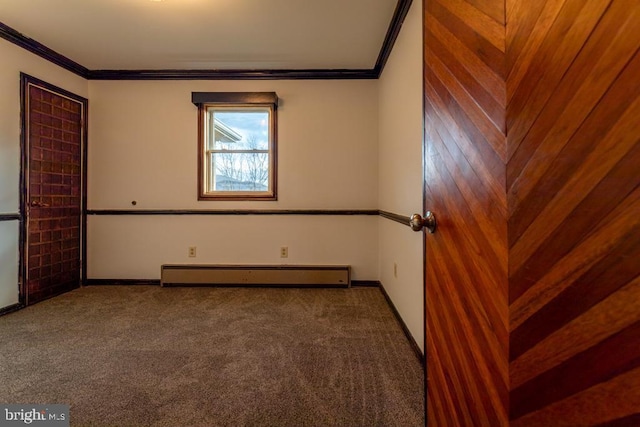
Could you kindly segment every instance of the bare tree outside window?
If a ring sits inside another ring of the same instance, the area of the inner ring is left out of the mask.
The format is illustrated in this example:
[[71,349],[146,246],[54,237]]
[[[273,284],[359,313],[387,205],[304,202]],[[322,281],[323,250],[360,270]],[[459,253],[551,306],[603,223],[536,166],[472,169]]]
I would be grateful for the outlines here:
[[[269,169],[269,153],[259,150],[258,138],[252,134],[246,140],[247,149],[256,152],[221,152],[217,153],[212,156],[212,168],[215,168],[216,177],[215,180],[215,189],[225,191],[264,191],[268,189]],[[224,150],[229,150],[228,144],[221,144]]]
[[246,193],[264,193],[270,191],[271,179],[271,150],[272,144],[270,140],[272,135],[270,118],[271,110],[266,108],[211,107],[207,111],[209,124],[206,156],[207,162],[209,192],[215,194]]
[[192,102],[198,106],[198,121],[199,125],[198,140],[199,147],[198,186],[198,200],[277,200],[277,155],[277,116],[278,98],[276,92],[192,92]]

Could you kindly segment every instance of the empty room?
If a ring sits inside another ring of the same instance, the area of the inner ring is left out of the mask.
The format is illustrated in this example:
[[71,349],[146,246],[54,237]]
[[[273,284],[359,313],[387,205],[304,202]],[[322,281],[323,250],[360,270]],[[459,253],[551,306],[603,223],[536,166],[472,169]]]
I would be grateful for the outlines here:
[[640,426],[640,121],[640,2],[629,0],[118,0],[0,1],[0,425],[168,426]]

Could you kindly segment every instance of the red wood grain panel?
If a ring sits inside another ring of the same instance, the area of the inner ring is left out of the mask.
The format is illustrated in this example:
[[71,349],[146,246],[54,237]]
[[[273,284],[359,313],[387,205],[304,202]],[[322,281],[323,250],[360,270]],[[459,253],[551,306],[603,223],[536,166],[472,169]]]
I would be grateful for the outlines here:
[[568,398],[552,404],[542,410],[531,413],[511,423],[513,427],[583,426],[636,427],[640,424],[640,415],[636,412],[640,404],[640,367],[587,389]]
[[[634,99],[634,105],[620,116],[609,114],[609,120],[589,120],[583,129],[603,129],[602,133],[582,131],[562,150],[562,154],[553,165],[543,181],[539,183],[540,187],[555,192],[551,195],[546,193],[538,194],[540,199],[529,199],[525,202],[532,205],[532,209],[539,214],[533,218],[531,212],[517,208],[510,219],[510,233],[516,234],[510,255],[510,267],[514,273],[522,268],[525,264],[550,235],[558,231],[559,224],[577,207],[608,173],[610,169],[638,143],[638,137],[634,131],[638,123],[634,113],[640,105],[640,100]],[[636,185],[635,176],[626,177],[632,181],[629,185]],[[522,225],[530,219],[531,223],[526,228]],[[601,135],[601,139],[595,139],[592,135]],[[580,161],[571,161],[576,158]]]
[[464,0],[448,0],[440,2],[440,4],[466,25],[470,27],[477,35],[479,40],[486,41],[490,43],[501,52],[505,52],[505,37],[504,22],[498,22],[478,8]]
[[611,252],[588,270],[569,287],[562,292],[553,300],[542,308],[512,332],[510,346],[511,359],[515,359],[556,330],[560,328],[629,283],[637,276],[636,265],[640,257],[640,247],[637,243],[637,236],[640,231],[640,226],[630,230],[624,240]]
[[[549,336],[541,341],[537,345],[513,362],[510,369],[511,386],[515,388],[546,371],[607,338],[622,329],[640,320],[640,312],[634,303],[640,300],[640,276],[630,283]],[[553,352],[548,351],[552,348]]]
[[497,128],[504,131],[505,119],[504,115],[505,113],[504,103],[499,102],[493,98],[492,94],[479,82],[473,76],[458,60],[451,52],[445,43],[443,43],[432,34],[427,27],[425,34],[425,40],[428,40],[429,51],[449,70],[454,77],[469,93],[478,104],[480,109],[488,116]]
[[557,402],[596,385],[613,379],[618,376],[640,367],[640,356],[637,345],[640,340],[640,322],[636,322],[591,348],[558,365],[533,379],[514,389],[511,393],[511,418],[515,419],[551,404]]
[[[640,82],[640,3],[621,0],[544,0],[533,2],[514,0],[424,0],[425,175],[425,208],[436,212],[440,229],[426,238],[426,320],[428,420],[433,425],[636,425],[640,411],[640,322],[637,298],[640,284],[640,223],[637,212],[640,201]],[[504,31],[505,45],[502,50],[500,31]]]
[[[427,11],[424,19],[425,23],[425,28],[431,33],[442,43],[449,47],[449,51],[473,76],[491,95],[500,105],[505,105],[506,90],[503,76],[499,75],[477,56],[472,49],[459,39],[432,15]],[[429,43],[425,39],[425,46]]]
[[[560,294],[565,289],[572,284],[592,266],[597,263],[624,241],[630,229],[640,225],[640,216],[636,214],[640,209],[640,188],[636,188],[631,194],[608,215],[601,220],[601,226],[597,227],[566,255],[555,263],[546,274],[510,305],[510,326],[512,330],[517,327]],[[518,284],[511,279],[511,285]]]
[[[448,292],[447,297],[452,301],[456,301],[454,309],[460,311],[457,318],[465,327],[464,332],[469,335],[464,342],[478,353],[480,357],[487,357],[485,364],[492,373],[491,378],[501,379],[495,384],[503,385],[507,383],[508,377],[506,364],[502,363],[500,358],[507,347],[508,336],[496,314],[499,310],[500,298],[490,291],[469,286],[463,287],[464,283],[471,282],[482,273],[475,271],[465,261],[468,257],[469,253],[459,253],[459,235],[447,233],[439,239],[434,237],[433,248],[443,254],[442,258],[447,263],[442,267],[450,269],[442,277],[451,279],[446,287]],[[465,226],[457,221],[449,226],[449,230],[464,229]],[[457,246],[447,245],[446,239],[455,241]],[[450,177],[443,176],[443,180]],[[462,347],[461,352],[467,350]]]
[[580,51],[593,29],[593,25],[600,19],[610,0],[592,0],[588,2],[581,0],[567,0],[542,43],[518,87],[514,89],[514,94],[510,101],[507,111],[507,127],[509,131],[509,158],[513,154],[551,95],[557,90],[560,81],[567,69]]
[[478,130],[486,141],[491,145],[491,149],[499,155],[501,165],[504,161],[505,155],[504,127],[502,123],[496,124],[495,119],[499,121],[502,116],[498,114],[491,117],[489,112],[483,110],[470,92],[469,87],[462,84],[455,76],[430,49],[426,49],[425,53],[427,62],[428,62],[432,73],[447,89],[449,93],[474,128]]
[[506,152],[504,55],[504,1],[473,2],[458,0],[450,2],[432,0],[424,3],[426,28],[425,33],[425,208],[437,211],[440,229],[427,239],[426,314],[427,354],[438,355],[427,360],[428,420],[433,425],[474,425],[489,426],[506,425],[508,418],[509,370],[508,357],[508,292],[505,168]]
[[610,421],[605,422],[598,425],[598,427],[637,427],[640,423],[640,414],[636,413],[631,415]]
[[[498,274],[506,273],[507,265],[504,261],[507,255],[506,248],[501,242],[506,232],[506,224],[494,220],[495,217],[506,217],[504,197],[498,194],[500,187],[491,172],[485,168],[487,162],[495,160],[481,156],[478,152],[480,144],[473,145],[471,141],[464,138],[456,138],[460,133],[452,116],[446,114],[442,108],[437,109],[438,105],[444,105],[434,88],[427,81],[426,90],[430,97],[430,102],[425,104],[425,112],[432,115],[433,120],[427,124],[432,132],[434,148],[438,142],[444,144],[447,148],[440,151],[446,159],[453,158],[449,163],[452,174],[461,176],[456,181],[459,189],[464,195],[475,221],[479,222],[478,226],[482,226],[487,239],[487,245],[498,258],[492,265],[492,269]],[[478,151],[474,151],[472,156],[466,155],[474,148]]]
[[[494,383],[487,379],[496,378],[500,375],[491,371],[492,356],[487,356],[477,342],[472,343],[474,336],[462,305],[458,299],[459,293],[452,293],[448,285],[460,280],[453,269],[446,267],[447,259],[433,260],[433,270],[438,278],[428,295],[434,305],[439,304],[443,309],[426,318],[429,332],[446,357],[439,365],[431,367],[435,370],[442,369],[441,375],[446,379],[447,392],[454,394],[453,398],[456,416],[461,424],[498,425],[507,417],[505,413],[500,414],[500,408],[504,408],[508,393],[506,383]],[[460,346],[455,343],[463,341],[471,344],[466,346]],[[447,413],[441,421],[453,418]],[[434,388],[441,384],[432,381]],[[436,250],[444,249],[436,246]]]
[[505,2],[497,2],[493,0],[464,0],[468,3],[472,5],[479,10],[491,17],[497,22],[504,25],[505,23]]
[[[624,7],[614,4],[605,16],[561,81],[560,86],[553,94],[509,162],[507,173],[507,183],[512,203],[512,210],[536,188],[539,181],[544,175],[549,164],[593,112],[594,107],[614,115],[619,114],[629,105],[624,99],[636,99],[632,94],[621,94],[620,91],[636,90],[629,80],[637,76],[639,71],[637,63],[628,63],[635,52],[634,43],[629,43],[627,32],[632,32],[635,39],[640,41],[640,33],[631,29],[640,25],[640,16]],[[608,90],[614,80],[619,91]],[[609,106],[600,100],[606,92]],[[608,118],[604,123],[611,123],[612,119]],[[626,77],[619,77],[621,70]],[[622,101],[623,105],[615,105]]]
[[425,81],[427,96],[431,95],[431,102],[438,107],[438,113],[444,120],[448,133],[453,136],[459,148],[472,167],[474,172],[480,179],[485,187],[489,189],[492,195],[492,202],[499,204],[506,214],[506,196],[504,191],[505,169],[504,164],[501,160],[499,154],[494,151],[491,144],[485,139],[481,131],[475,127],[462,108],[448,91],[446,86],[427,68]]
[[[501,293],[502,289],[498,285],[504,277],[504,273],[500,274],[501,269],[491,267],[489,263],[500,261],[497,257],[491,260],[489,254],[491,250],[484,236],[472,232],[480,226],[458,189],[455,180],[446,168],[448,161],[440,157],[436,160],[432,160],[428,166],[436,171],[447,191],[447,198],[438,201],[438,195],[432,194],[434,205],[442,210],[450,213],[452,224],[445,231],[448,238],[458,244],[455,251],[444,255],[453,270],[451,274],[457,276],[457,280],[453,281],[452,286],[456,286],[462,281],[471,281],[476,277],[485,276],[491,279],[487,287],[474,287],[460,288],[459,291],[465,303],[470,303],[468,316],[474,317],[471,328],[481,327],[475,332],[489,341],[487,348],[497,349],[495,356],[499,356],[502,351],[506,351],[509,337],[506,321],[506,300]],[[473,247],[487,254],[487,265],[466,263],[463,261],[474,257]],[[445,148],[438,143],[435,143],[437,150]],[[507,377],[506,372],[502,377],[506,381]],[[443,246],[443,251],[450,250]]]
[[[427,369],[442,370],[445,378],[452,378],[452,383],[447,382],[444,392],[452,395],[456,406],[463,409],[463,414],[458,413],[460,422],[470,424],[475,422],[487,425],[496,425],[496,420],[502,418],[498,414],[507,398],[506,391],[507,366],[498,366],[502,346],[496,343],[496,337],[487,336],[491,329],[484,325],[487,316],[482,311],[482,304],[472,296],[460,291],[462,284],[469,283],[471,274],[464,266],[465,257],[456,254],[456,247],[450,242],[457,242],[458,236],[447,236],[445,231],[456,231],[456,224],[444,224],[444,235],[432,242],[433,254],[438,254],[430,259],[434,279],[428,289],[427,297],[435,308],[429,312],[427,320],[428,333],[441,347],[443,365],[432,365]],[[432,380],[433,388],[439,388],[439,383]],[[441,202],[434,198],[434,204],[439,207]],[[466,342],[465,346],[458,345],[459,342]]]
[[475,30],[471,24],[465,21],[463,17],[456,14],[448,9],[436,0],[430,0],[427,6],[429,13],[435,17],[435,19],[450,31],[470,50],[474,52],[476,56],[499,76],[504,77],[505,66],[504,59],[504,51],[495,46]]
[[[551,3],[543,1],[530,2],[530,5],[526,2],[512,2],[509,2],[509,8],[506,12],[508,17],[509,25],[506,27],[505,32],[509,42],[505,60],[506,62],[507,70],[513,69],[517,59],[519,58],[527,43],[530,40],[536,26],[541,24],[540,19],[543,15],[543,11],[546,4]],[[559,0],[560,4],[565,0]]]
[[533,5],[507,0],[509,15],[507,27],[507,93],[510,98],[507,108],[507,188],[508,206],[510,317],[510,419],[513,426],[556,425],[623,425],[637,421],[640,410],[640,328],[637,299],[640,280],[640,222],[636,219],[640,193],[640,121],[640,86],[637,79],[640,72],[640,3],[615,0],[586,2],[549,0]]
[[[640,144],[634,143],[630,151],[625,150],[624,140],[614,139],[615,144],[609,150],[603,151],[602,155],[607,155],[607,161],[613,161],[602,178],[594,182],[593,190],[589,188],[588,179],[580,180],[581,189],[585,194],[580,202],[567,214],[565,219],[555,224],[546,223],[546,227],[553,227],[558,232],[550,233],[525,262],[521,262],[516,269],[514,264],[521,259],[515,256],[511,276],[516,285],[511,290],[511,296],[512,300],[519,298],[527,289],[535,284],[558,260],[565,256],[583,240],[596,230],[600,226],[600,222],[624,200],[637,187],[638,182],[627,178],[634,175],[640,162]],[[596,174],[598,165],[607,165],[605,161],[601,161],[592,167],[586,161],[584,171],[599,178]],[[570,191],[576,194],[578,190],[573,187]],[[621,151],[616,155],[615,150]],[[593,162],[598,162],[596,157]]]

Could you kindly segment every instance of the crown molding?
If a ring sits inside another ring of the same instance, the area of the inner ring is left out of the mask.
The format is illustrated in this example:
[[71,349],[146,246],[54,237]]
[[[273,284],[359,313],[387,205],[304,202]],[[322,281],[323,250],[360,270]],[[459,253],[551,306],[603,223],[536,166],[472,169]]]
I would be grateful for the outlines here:
[[85,67],[61,54],[40,43],[37,41],[26,36],[14,29],[0,22],[0,37],[55,64],[86,79],[89,78],[89,70]]
[[243,70],[235,69],[225,70],[215,69],[211,70],[183,69],[165,69],[163,70],[93,70],[89,72],[88,78],[92,80],[317,80],[324,79],[328,80],[335,79],[377,79],[379,74],[373,69],[298,69]]
[[86,79],[93,80],[337,80],[360,79],[375,79],[379,78],[389,57],[413,0],[398,0],[395,10],[374,68],[370,69],[281,69],[251,70],[231,69],[227,70],[217,69],[200,70],[196,69],[124,70],[91,70],[12,28],[0,22],[0,37],[61,67]]
[[374,68],[376,74],[376,78],[379,78],[390,55],[405,19],[412,4],[412,0],[398,0],[391,23],[390,24]]

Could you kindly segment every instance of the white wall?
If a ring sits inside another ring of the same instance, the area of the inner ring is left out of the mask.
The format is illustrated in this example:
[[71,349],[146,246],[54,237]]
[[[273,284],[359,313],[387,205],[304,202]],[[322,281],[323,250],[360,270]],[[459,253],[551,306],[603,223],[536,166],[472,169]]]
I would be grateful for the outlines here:
[[[422,108],[422,6],[420,1],[414,1],[404,23],[388,62],[379,81],[379,209],[407,216],[413,213],[422,213],[422,137],[423,127]],[[379,274],[380,280],[417,343],[424,351],[423,322],[423,234],[414,232],[406,226],[380,217],[379,222]],[[394,262],[397,266],[397,274],[394,276]]]
[[[88,85],[86,80],[55,65],[0,38],[0,190],[0,213],[19,213],[20,146],[20,72],[24,72],[52,84],[84,97],[88,95]],[[18,302],[18,221],[0,223],[0,309]]]
[[[102,216],[89,218],[89,278],[159,279],[160,265],[173,263],[270,264],[326,265],[337,264],[347,264],[352,266],[353,279],[377,279],[377,217],[287,216]],[[197,258],[189,258],[186,251],[189,246],[197,246]],[[280,246],[288,247],[289,257],[285,260],[280,258]]]
[[[90,81],[90,127],[88,205],[91,209],[377,209],[378,143],[378,113],[377,82],[373,80],[341,81]],[[159,278],[160,264],[176,262],[213,263],[306,263],[351,264],[355,280],[377,280],[377,218],[373,216],[165,216],[161,218],[146,216],[89,216],[88,221],[88,278]],[[278,202],[197,201],[197,109],[191,102],[192,91],[275,91],[282,100],[278,110]],[[188,246],[198,246],[197,258],[186,258]],[[289,259],[278,258],[280,246],[289,246]]]

